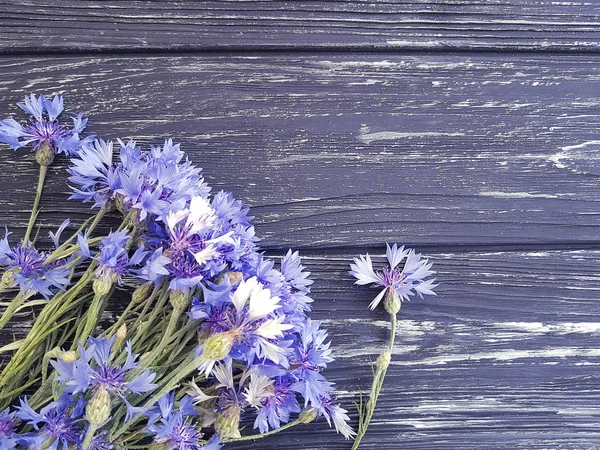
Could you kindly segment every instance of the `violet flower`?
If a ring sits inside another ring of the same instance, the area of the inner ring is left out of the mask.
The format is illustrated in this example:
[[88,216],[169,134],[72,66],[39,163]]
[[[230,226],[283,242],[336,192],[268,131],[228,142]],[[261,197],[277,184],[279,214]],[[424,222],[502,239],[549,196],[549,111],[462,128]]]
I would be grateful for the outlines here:
[[16,430],[18,424],[18,420],[14,412],[9,412],[9,408],[7,408],[0,412],[0,450],[14,450],[21,439]]
[[12,118],[0,120],[0,142],[7,144],[14,150],[27,145],[31,144],[34,151],[39,149],[45,144],[56,153],[65,153],[69,155],[76,155],[83,144],[90,141],[92,137],[87,137],[82,141],[79,136],[87,124],[87,120],[81,112],[72,119],[73,125],[70,129],[59,123],[58,118],[62,113],[64,109],[62,96],[55,96],[52,100],[32,94],[25,97],[24,103],[17,104],[21,109],[33,116],[28,124],[22,125]]
[[56,450],[60,449],[65,450],[71,446],[80,444],[83,438],[82,420],[86,401],[82,399],[76,399],[71,395],[64,393],[57,402],[52,402],[37,412],[30,407],[26,398],[20,399],[20,405],[17,409],[16,416],[33,427],[35,432],[25,439],[29,448],[41,448],[43,444],[47,449]]
[[78,156],[72,159],[73,164],[69,169],[70,174],[69,181],[74,185],[72,199],[80,199],[85,202],[95,200],[94,207],[102,207],[110,200],[125,213],[133,209],[139,211],[138,220],[144,220],[148,215],[157,216],[167,215],[169,211],[183,208],[193,196],[207,197],[209,190],[200,173],[200,169],[193,166],[180,149],[179,144],[173,144],[172,140],[166,140],[163,146],[151,147],[151,151],[143,151],[132,141],[125,143],[120,140],[119,161],[113,163],[113,144],[99,140],[91,144],[86,144]]
[[[0,240],[0,266],[4,267],[4,274],[2,283],[7,287],[19,286],[22,295],[28,292],[35,294],[39,293],[47,299],[54,295],[59,290],[64,290],[70,283],[69,279],[72,269],[68,261],[61,259],[45,263],[49,255],[45,252],[39,251],[29,243],[26,244],[22,242],[12,248],[7,240],[10,233],[6,231],[4,238]],[[57,245],[62,228],[53,237]]]
[[176,407],[175,396],[175,392],[171,392],[159,399],[158,404],[146,413],[149,417],[148,424],[145,431],[152,436],[155,443],[164,445],[165,450],[218,450],[222,447],[219,444],[219,437],[215,436],[207,442],[202,444],[203,435],[200,431],[194,417],[201,415],[193,408],[193,398],[187,395],[180,399],[178,407]]
[[79,346],[80,358],[72,362],[66,362],[60,359],[50,361],[58,374],[55,380],[65,385],[65,391],[76,395],[91,392],[92,396],[100,390],[108,392],[111,398],[116,398],[124,402],[127,408],[127,417],[131,417],[144,410],[132,406],[127,399],[128,395],[145,393],[153,390],[158,386],[152,382],[156,375],[149,370],[145,370],[135,375],[137,367],[137,355],[132,354],[131,345],[127,341],[126,348],[127,358],[122,366],[116,365],[112,360],[112,349],[116,336],[110,339],[102,338],[88,338],[88,347]]
[[[431,271],[432,263],[422,258],[421,254],[416,254],[413,249],[405,250],[403,245],[399,249],[395,243],[392,248],[387,244],[386,257],[390,266],[379,271],[375,271],[369,254],[354,259],[354,264],[349,265],[351,269],[349,273],[357,279],[356,284],[360,285],[373,284],[384,288],[369,305],[370,309],[375,309],[386,293],[397,296],[403,301],[416,294],[421,297],[425,294],[434,295],[433,289],[437,286],[434,279],[425,279],[436,272]],[[404,261],[403,267],[397,267]]]

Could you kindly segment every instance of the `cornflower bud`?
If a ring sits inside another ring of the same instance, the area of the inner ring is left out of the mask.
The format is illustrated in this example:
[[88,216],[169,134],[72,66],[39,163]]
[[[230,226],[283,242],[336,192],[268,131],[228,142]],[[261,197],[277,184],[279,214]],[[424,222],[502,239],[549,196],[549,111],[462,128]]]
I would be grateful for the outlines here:
[[123,323],[119,328],[116,333],[116,337],[117,341],[124,341],[127,335],[127,327],[125,323]]
[[127,327],[125,323],[123,323],[118,329],[115,335],[116,339],[114,343],[112,348],[113,352],[112,354],[113,356],[117,354],[120,350],[124,341],[125,341],[127,334]]
[[153,282],[147,281],[140,286],[135,289],[132,295],[132,301],[134,304],[138,304],[148,299],[152,291],[153,287]]
[[300,413],[299,418],[298,416],[298,421],[304,424],[307,424],[312,422],[316,419],[318,414],[316,410],[316,409],[308,407],[309,408],[304,408]]
[[228,356],[235,341],[235,336],[229,332],[221,332],[212,335],[205,340],[204,343],[203,355],[206,359],[211,360],[219,361]]
[[376,363],[376,370],[377,372],[381,372],[387,370],[391,361],[391,352],[388,348],[377,358]]
[[189,303],[190,299],[189,293],[185,293],[178,289],[171,291],[170,296],[170,302],[174,309],[180,312],[184,311],[187,307]]
[[392,315],[396,314],[400,311],[401,305],[401,300],[399,296],[398,296],[394,287],[389,287],[385,295],[384,303],[384,307],[387,312]]
[[86,407],[86,417],[90,424],[98,427],[110,418],[111,406],[111,402],[110,395],[103,385],[99,385]]
[[240,438],[241,436],[239,429],[240,415],[240,409],[236,406],[232,406],[223,412],[217,415],[215,423],[215,431],[220,435],[222,439],[231,439]]
[[43,142],[36,152],[36,161],[42,166],[47,166],[51,165],[54,159],[55,155],[54,151],[47,142]]
[[75,351],[65,351],[61,353],[59,357],[65,362],[69,363],[73,362],[77,360],[77,355]]
[[15,284],[14,275],[20,272],[20,268],[13,268],[5,271],[2,276],[0,280],[0,290],[4,290],[10,288]]
[[109,294],[111,289],[113,285],[117,280],[117,274],[113,271],[107,272],[109,273],[104,272],[98,276],[98,272],[95,278],[92,285],[94,294],[98,296],[105,296]]

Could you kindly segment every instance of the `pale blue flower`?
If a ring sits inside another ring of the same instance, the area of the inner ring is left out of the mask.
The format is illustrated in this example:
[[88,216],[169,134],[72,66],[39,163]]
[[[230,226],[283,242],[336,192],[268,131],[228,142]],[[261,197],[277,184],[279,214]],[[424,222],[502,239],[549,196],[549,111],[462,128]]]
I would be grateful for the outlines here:
[[[354,263],[350,265],[351,269],[349,273],[357,279],[356,284],[361,285],[372,284],[384,288],[369,305],[372,310],[380,303],[386,293],[392,291],[402,300],[409,300],[409,296],[417,295],[421,297],[425,294],[434,295],[433,289],[437,286],[434,279],[425,279],[436,272],[431,271],[432,264],[420,254],[415,254],[415,250],[409,249],[405,250],[403,246],[398,248],[396,243],[391,247],[387,244],[386,256],[390,266],[378,271],[374,270],[372,261],[369,255],[354,258]],[[403,267],[398,266],[404,261]]]

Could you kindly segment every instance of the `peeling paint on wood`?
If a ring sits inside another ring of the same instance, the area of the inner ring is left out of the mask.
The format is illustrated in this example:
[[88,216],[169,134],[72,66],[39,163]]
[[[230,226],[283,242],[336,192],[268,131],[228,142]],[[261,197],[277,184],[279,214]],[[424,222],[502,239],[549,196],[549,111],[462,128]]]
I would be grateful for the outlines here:
[[[196,164],[204,167],[206,179],[216,190],[227,189],[250,206],[266,253],[277,258],[289,247],[299,248],[314,279],[314,317],[328,326],[337,358],[328,373],[355,421],[352,403],[370,382],[370,363],[385,344],[389,327],[384,311],[366,308],[375,292],[353,285],[347,273],[352,256],[369,251],[381,262],[384,241],[409,244],[432,257],[440,284],[438,296],[403,304],[392,365],[364,449],[600,449],[600,215],[599,190],[600,55],[589,54],[600,50],[600,6],[593,2],[495,1],[400,2],[102,2],[102,6],[66,0],[43,4],[35,0],[0,5],[0,117],[19,114],[14,104],[26,93],[65,94],[68,111],[85,110],[90,116],[90,131],[108,139],[133,138],[145,145],[173,136]],[[0,222],[22,237],[37,180],[33,155],[0,151]],[[78,225],[88,213],[84,205],[67,201],[66,162],[59,157],[50,170],[41,219],[44,234],[68,216]],[[321,423],[230,449],[348,449],[350,445]],[[0,333],[0,346],[26,333],[32,319],[31,311],[23,311],[9,329]],[[114,318],[124,308],[117,294],[104,319]],[[161,55],[133,53],[160,49]]]

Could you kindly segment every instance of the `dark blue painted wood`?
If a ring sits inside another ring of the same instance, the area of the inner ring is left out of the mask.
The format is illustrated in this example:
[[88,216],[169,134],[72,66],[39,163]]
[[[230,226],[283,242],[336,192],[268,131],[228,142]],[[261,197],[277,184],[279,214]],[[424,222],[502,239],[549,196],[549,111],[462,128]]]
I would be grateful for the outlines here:
[[[412,244],[434,258],[441,284],[437,296],[403,305],[393,362],[379,408],[364,444],[364,449],[599,448],[600,274],[598,189],[599,159],[597,130],[600,119],[600,57],[576,53],[598,49],[598,5],[587,2],[405,2],[401,4],[241,2],[205,3],[132,3],[76,3],[64,1],[50,5],[0,3],[0,51],[24,54],[0,59],[0,117],[18,113],[14,105],[26,92],[64,93],[69,107],[90,113],[90,131],[109,139],[134,137],[145,145],[175,136],[216,189],[228,189],[252,207],[263,247],[275,257],[289,247],[301,248],[314,279],[314,318],[326,321],[337,357],[328,372],[348,410],[370,382],[369,362],[385,344],[388,330],[383,312],[366,309],[374,293],[353,286],[346,270],[352,257],[360,252],[382,253],[384,241]],[[23,233],[33,195],[36,174],[32,155],[0,151],[0,214],[18,237]],[[347,449],[351,446],[320,422],[252,444],[229,446],[233,449]],[[88,215],[83,205],[66,201],[65,162],[59,159],[50,171],[41,223],[54,227],[69,215],[76,223]],[[211,51],[240,48],[283,50],[272,54],[206,54],[29,56],[25,53],[175,49]],[[392,54],[284,53],[288,50],[330,48],[442,49],[455,46],[462,52]],[[0,344],[25,334],[32,314],[23,312],[8,331],[0,332]],[[572,55],[532,53],[464,53],[485,46],[498,50],[570,50]],[[109,309],[116,315],[122,306],[116,300]],[[38,34],[26,33],[44,19]]]
[[264,50],[290,50],[299,49],[349,51],[403,51],[407,50],[444,51],[459,49],[477,51],[537,51],[598,52],[600,48],[600,5],[593,1],[552,2],[541,0],[450,0],[442,1],[404,0],[390,2],[344,1],[120,1],[86,2],[71,0],[57,0],[50,2],[38,0],[5,1],[0,1],[0,53],[92,51],[207,51],[241,49]]

